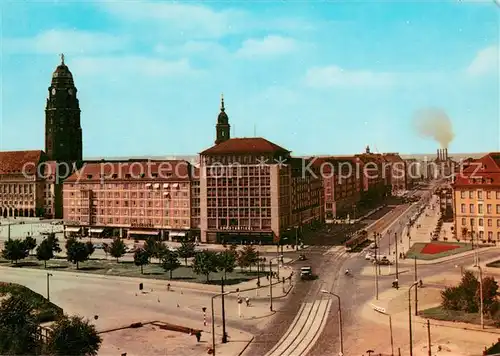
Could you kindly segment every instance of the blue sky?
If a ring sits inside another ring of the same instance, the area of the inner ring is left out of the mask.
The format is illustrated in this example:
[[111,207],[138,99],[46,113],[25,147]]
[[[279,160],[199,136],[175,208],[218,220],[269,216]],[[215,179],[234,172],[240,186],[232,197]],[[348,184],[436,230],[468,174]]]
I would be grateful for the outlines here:
[[46,1],[1,1],[1,104],[0,150],[44,149],[44,107],[52,72],[59,63],[59,53],[64,53],[78,88],[82,114],[84,157],[195,154],[212,145],[222,91],[234,136],[263,136],[300,155],[358,153],[368,144],[377,151],[409,153],[435,152],[438,143],[417,134],[413,122],[414,112],[431,107],[443,110],[452,120],[455,137],[450,146],[450,152],[479,152],[500,150],[499,105],[499,51],[500,7],[492,1],[452,2],[384,2],[307,2],[221,1],[217,2],[95,1]]

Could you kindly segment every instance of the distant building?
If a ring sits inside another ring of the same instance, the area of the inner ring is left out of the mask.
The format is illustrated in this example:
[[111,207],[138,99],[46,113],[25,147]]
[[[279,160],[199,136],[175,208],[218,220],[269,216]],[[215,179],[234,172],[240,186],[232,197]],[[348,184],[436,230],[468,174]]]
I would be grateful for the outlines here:
[[199,186],[195,168],[185,161],[126,161],[116,162],[88,163],[65,180],[63,189],[65,230],[69,234],[73,233],[82,235],[115,236],[134,238],[143,238],[152,236],[167,240],[175,240],[186,237],[197,237],[199,227],[196,218],[196,209],[199,205],[197,190]]
[[468,162],[468,166],[455,176],[452,186],[454,191],[454,210],[455,230],[458,238],[464,240],[473,238],[475,242],[479,241],[500,242],[500,153],[496,152],[487,154],[481,158]]

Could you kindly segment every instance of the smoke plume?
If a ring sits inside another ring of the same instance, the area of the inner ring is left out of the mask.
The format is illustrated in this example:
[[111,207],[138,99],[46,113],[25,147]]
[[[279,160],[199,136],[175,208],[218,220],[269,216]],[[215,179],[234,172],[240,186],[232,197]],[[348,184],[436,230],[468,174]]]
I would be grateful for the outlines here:
[[417,131],[422,137],[431,138],[437,141],[441,146],[441,148],[447,148],[455,136],[451,120],[443,110],[435,108],[428,108],[417,111],[414,116],[414,124]]

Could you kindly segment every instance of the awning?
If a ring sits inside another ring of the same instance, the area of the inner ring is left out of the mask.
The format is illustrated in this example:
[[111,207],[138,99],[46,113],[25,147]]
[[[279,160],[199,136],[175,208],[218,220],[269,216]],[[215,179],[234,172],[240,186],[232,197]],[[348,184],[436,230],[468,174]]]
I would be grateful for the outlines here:
[[163,195],[165,196],[169,196],[170,193],[168,192],[164,192]]
[[169,188],[169,184],[168,183],[164,183],[163,186],[163,188]]
[[169,232],[169,236],[172,237],[184,237],[186,236],[186,232]]
[[160,185],[159,183],[155,183],[153,187],[156,189],[157,189],[161,186]]
[[159,233],[159,231],[157,230],[129,230],[128,233],[130,235],[134,234],[139,235],[158,235]]
[[144,186],[149,187],[153,184],[149,183],[148,183]]
[[174,188],[178,188],[179,186],[179,184],[178,183],[174,183],[173,186]]
[[105,230],[102,228],[90,228],[89,231],[91,233],[101,233]]
[[79,232],[81,231],[81,227],[66,227],[65,230],[67,232]]

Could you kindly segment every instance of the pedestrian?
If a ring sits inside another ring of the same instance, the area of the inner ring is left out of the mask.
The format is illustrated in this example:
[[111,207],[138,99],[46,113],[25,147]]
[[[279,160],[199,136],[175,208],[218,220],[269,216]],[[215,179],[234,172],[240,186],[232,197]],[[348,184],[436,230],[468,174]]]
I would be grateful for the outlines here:
[[246,306],[249,307],[250,303],[250,301],[249,297],[246,297],[245,302],[246,302]]
[[195,334],[197,341],[198,342],[200,342],[201,338],[201,331],[199,330],[197,330]]
[[170,288],[171,286],[169,282],[167,285],[167,291],[170,291]]

